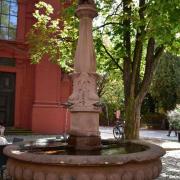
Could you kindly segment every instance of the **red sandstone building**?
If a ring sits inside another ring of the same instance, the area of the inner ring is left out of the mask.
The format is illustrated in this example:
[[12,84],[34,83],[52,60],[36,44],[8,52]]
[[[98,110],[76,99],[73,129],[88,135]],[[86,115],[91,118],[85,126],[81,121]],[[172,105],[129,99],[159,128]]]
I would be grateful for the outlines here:
[[[50,63],[46,57],[39,65],[31,65],[26,44],[26,35],[32,25],[34,20],[32,14],[34,10],[34,4],[38,2],[37,0],[0,0],[0,120],[5,121],[6,126],[29,129],[35,132],[51,134],[64,132],[67,126],[66,110],[61,105],[61,103],[66,101],[71,91],[71,85],[69,80],[65,74],[61,72],[60,68],[56,65]],[[55,8],[55,12],[59,12],[60,8],[60,1],[56,0],[45,0]]]

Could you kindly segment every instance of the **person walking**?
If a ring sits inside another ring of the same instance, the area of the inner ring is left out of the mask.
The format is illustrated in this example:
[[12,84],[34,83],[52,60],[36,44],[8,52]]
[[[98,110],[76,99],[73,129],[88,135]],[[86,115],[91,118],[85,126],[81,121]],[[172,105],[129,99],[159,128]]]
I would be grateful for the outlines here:
[[177,135],[176,122],[172,121],[170,121],[169,124],[169,130],[167,136],[170,136],[172,131],[174,131],[176,137]]
[[175,136],[177,136],[177,128],[179,119],[179,115],[175,110],[173,111],[169,111],[167,114],[169,125],[169,130],[167,136],[170,136],[172,131],[176,132],[175,133]]

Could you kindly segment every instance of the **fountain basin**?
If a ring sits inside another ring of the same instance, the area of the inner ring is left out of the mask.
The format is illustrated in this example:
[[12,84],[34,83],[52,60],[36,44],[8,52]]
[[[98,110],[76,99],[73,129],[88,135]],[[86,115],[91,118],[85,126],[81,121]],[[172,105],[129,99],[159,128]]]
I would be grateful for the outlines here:
[[[162,165],[160,157],[164,155],[165,153],[164,149],[156,145],[140,141],[128,141],[122,144],[122,146],[127,143],[134,144],[134,147],[138,146],[143,148],[140,148],[139,152],[132,152],[125,154],[119,154],[115,153],[98,155],[95,151],[95,154],[75,154],[70,155],[52,154],[52,152],[57,150],[57,146],[49,146],[42,147],[42,151],[39,151],[39,147],[33,148],[23,148],[27,146],[21,145],[12,145],[8,146],[4,149],[4,153],[9,157],[7,164],[8,174],[18,180],[74,180],[117,180],[148,180],[158,177],[162,169]],[[116,141],[111,140],[107,140],[102,142],[105,144],[115,144]],[[121,147],[121,143],[117,143],[117,146]],[[64,146],[63,142],[62,144],[63,148]]]

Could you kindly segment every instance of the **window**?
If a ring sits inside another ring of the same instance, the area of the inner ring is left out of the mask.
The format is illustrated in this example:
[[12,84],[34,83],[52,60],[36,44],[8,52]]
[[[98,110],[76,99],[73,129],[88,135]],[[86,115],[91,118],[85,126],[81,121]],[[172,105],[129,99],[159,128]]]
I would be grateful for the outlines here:
[[4,66],[8,66],[15,67],[16,66],[16,62],[14,58],[12,58],[0,57],[0,67],[1,65]]
[[18,7],[17,0],[0,0],[0,39],[11,40],[15,40],[16,38],[17,21]]

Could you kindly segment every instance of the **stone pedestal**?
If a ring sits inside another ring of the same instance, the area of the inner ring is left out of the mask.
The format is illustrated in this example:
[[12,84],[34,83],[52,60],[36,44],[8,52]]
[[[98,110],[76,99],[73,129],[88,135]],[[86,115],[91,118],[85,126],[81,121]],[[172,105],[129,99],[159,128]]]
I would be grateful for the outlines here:
[[73,148],[76,150],[87,150],[89,151],[93,150],[97,150],[101,148],[100,147],[101,141],[100,136],[75,136],[71,135],[68,141],[69,146],[75,147]]
[[99,98],[97,94],[97,89],[96,84],[98,76],[96,73],[96,62],[94,49],[93,45],[92,28],[92,20],[97,14],[94,4],[85,4],[78,5],[76,12],[76,16],[80,19],[79,32],[79,37],[75,56],[74,69],[74,73],[72,74],[73,84],[73,94],[69,97],[68,102],[71,114],[70,130],[69,132],[70,136],[69,141],[69,145],[79,150],[91,150],[96,149],[100,147],[99,119]]

